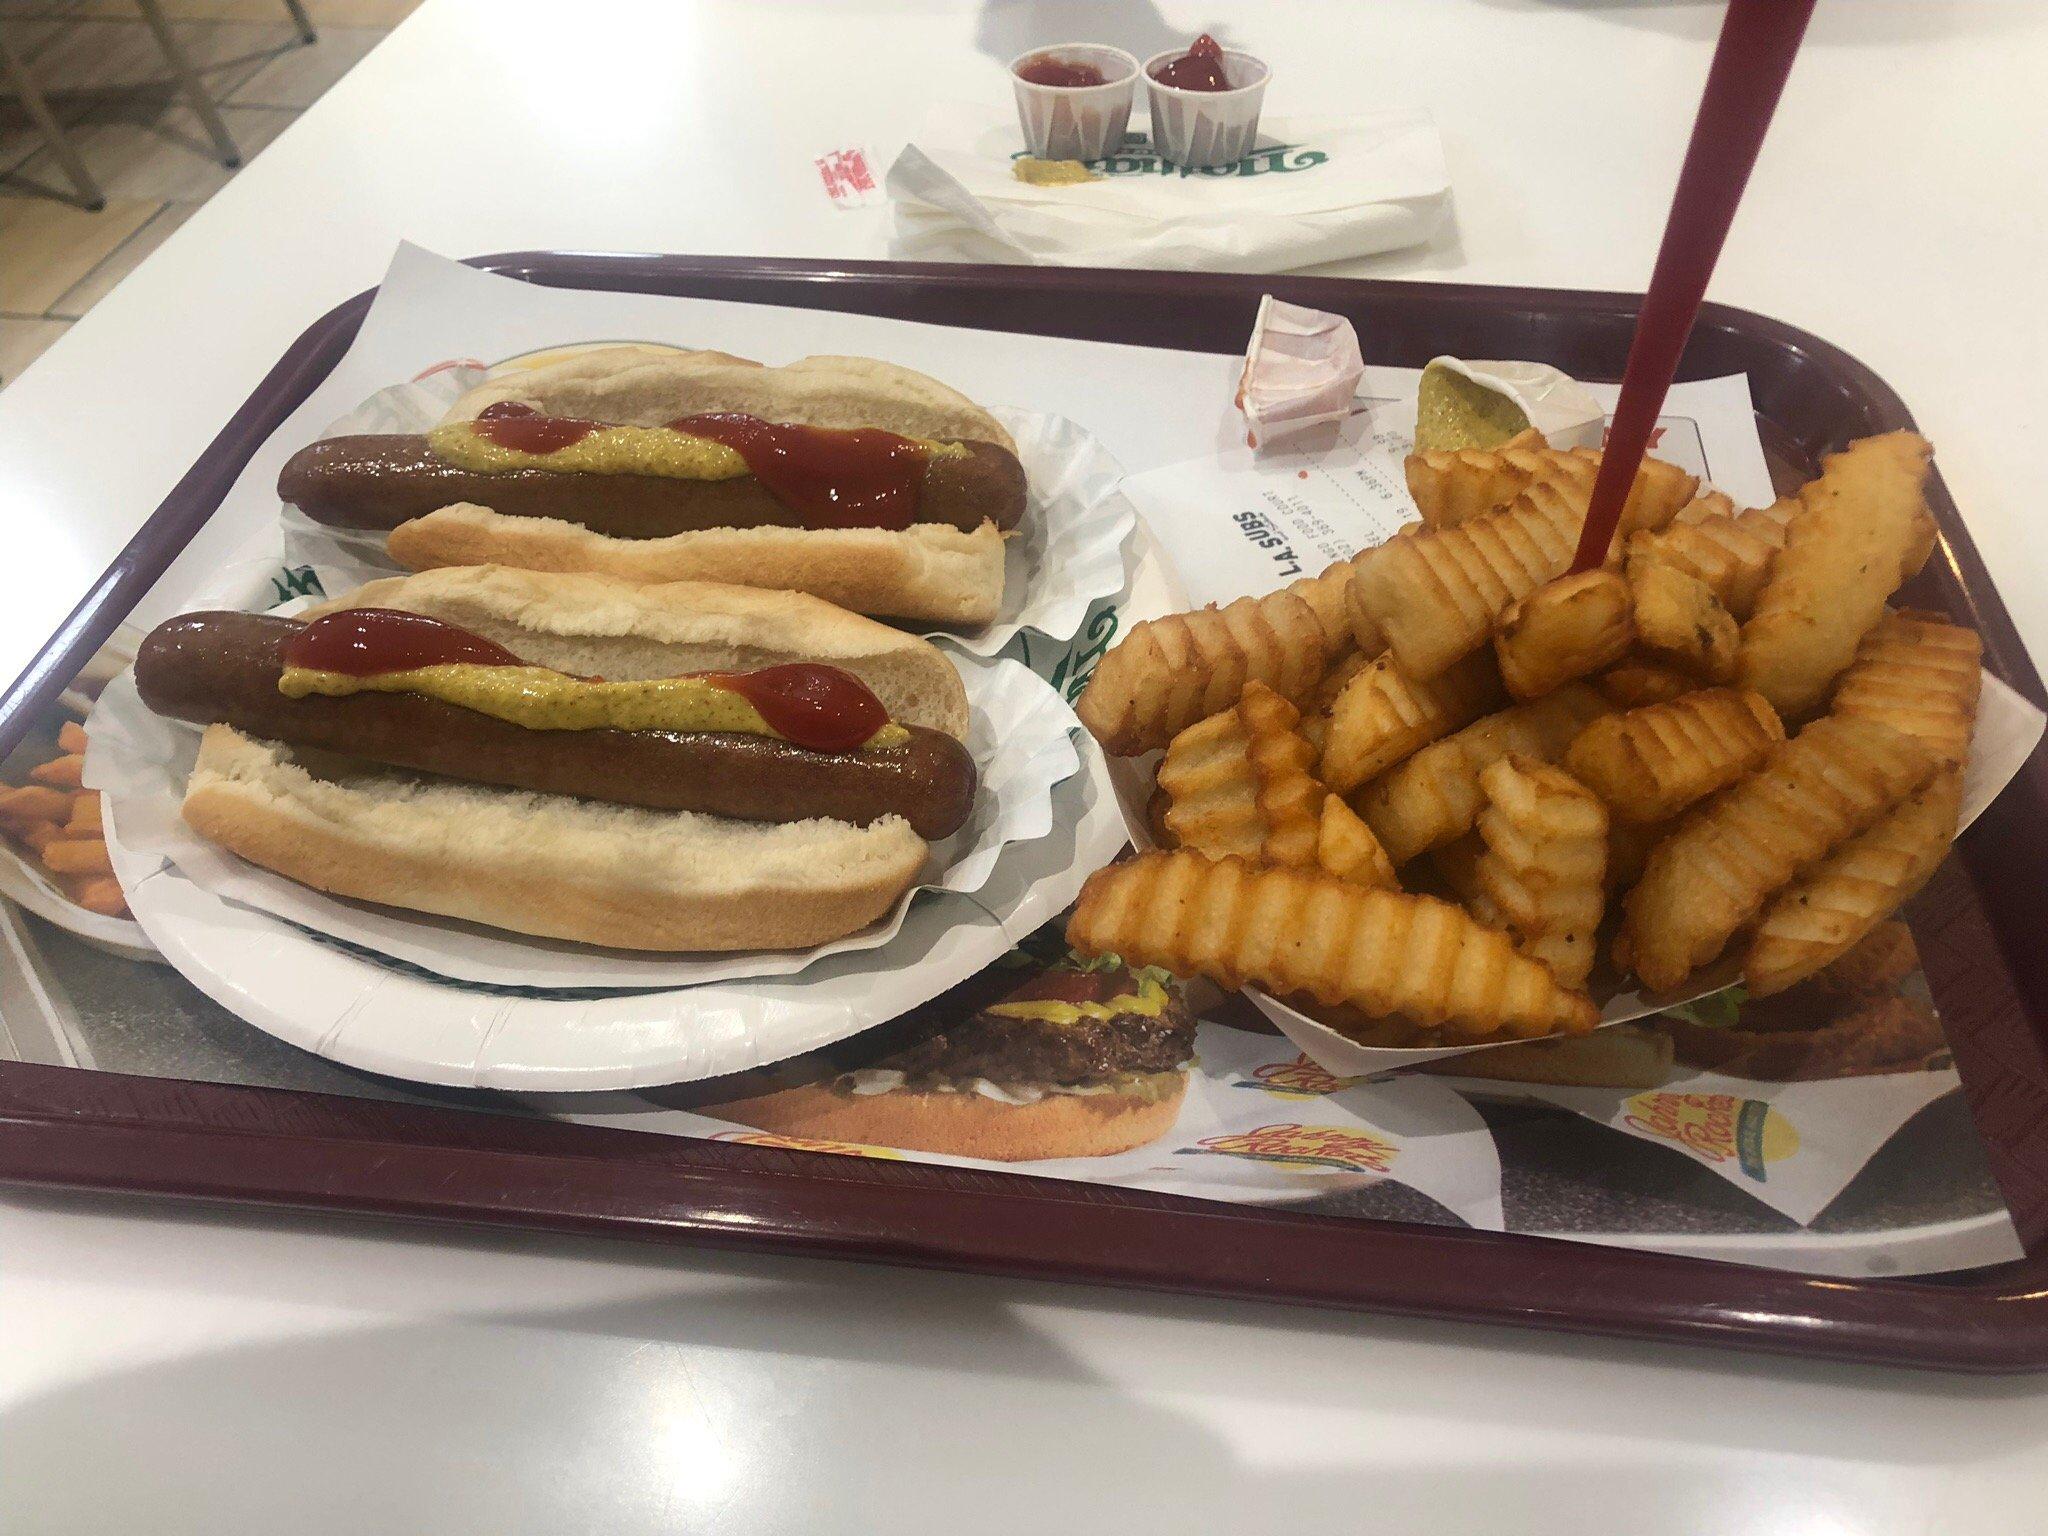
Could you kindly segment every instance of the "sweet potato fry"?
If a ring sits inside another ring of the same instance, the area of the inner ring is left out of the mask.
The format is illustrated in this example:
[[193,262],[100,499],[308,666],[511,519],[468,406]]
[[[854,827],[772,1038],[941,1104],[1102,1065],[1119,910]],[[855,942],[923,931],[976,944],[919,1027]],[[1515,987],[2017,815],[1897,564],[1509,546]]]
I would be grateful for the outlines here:
[[51,871],[62,874],[92,874],[111,875],[112,870],[106,842],[99,838],[60,838],[46,843],[38,852],[43,863]]
[[1775,748],[1762,768],[1687,816],[1669,838],[1652,850],[1644,875],[1628,896],[1617,959],[1655,990],[1676,987],[1694,969],[1714,959],[1773,894],[1844,841],[1867,828],[1926,781],[1936,769],[1935,755],[1921,742],[1874,722],[1823,717]]
[[103,818],[99,791],[85,790],[73,797],[69,817],[63,826],[66,836],[99,835],[103,827]]
[[1169,746],[1159,771],[1159,786],[1169,801],[1162,821],[1174,844],[1218,856],[1229,854],[1296,867],[1315,866],[1327,845],[1339,875],[1366,871],[1369,883],[1392,884],[1392,870],[1368,829],[1343,806],[1333,818],[1326,804],[1336,798],[1310,772],[1315,751],[1298,731],[1299,711],[1266,686],[1252,681],[1237,705],[1180,733]]
[[1067,940],[1083,954],[1115,953],[1133,965],[1157,965],[1184,976],[1205,976],[1229,988],[1255,984],[1280,994],[1306,995],[1331,1008],[1352,1007],[1374,1016],[1394,1014],[1468,1038],[1504,1032],[1523,1037],[1588,1030],[1598,1017],[1590,1000],[1561,986],[1547,968],[1517,952],[1510,940],[1451,905],[1429,898],[1365,888],[1323,873],[1253,865],[1236,858],[1213,859],[1185,850],[1141,855],[1091,875],[1068,924]]
[[1901,431],[1859,441],[1824,461],[1822,476],[1801,489],[1799,508],[1788,525],[1786,542],[1742,632],[1737,674],[1743,685],[1763,694],[1783,716],[1804,716],[1820,704],[1834,680],[1851,664],[1859,641],[1882,617],[1885,601],[1925,559],[1933,541],[1933,524],[1922,494],[1931,448],[1917,434]]
[[71,796],[63,790],[43,785],[31,785],[0,790],[0,821],[12,826],[20,826],[39,821],[58,821],[69,817]]
[[1902,611],[1886,615],[1859,644],[1856,658],[1837,686],[1829,711],[1838,716],[1876,720],[1921,739],[1946,763],[1962,765],[1969,751],[1981,683],[1981,640],[1975,631],[1950,623],[1939,614]]
[[23,845],[39,854],[49,844],[64,837],[64,827],[53,821],[39,821],[26,824],[18,834],[19,840]]
[[1482,850],[1474,870],[1476,893],[1470,909],[1482,921],[1506,929],[1528,955],[1545,963],[1565,986],[1582,988],[1593,964],[1595,936],[1605,907],[1604,882],[1608,840],[1608,814],[1598,798],[1570,775],[1553,766],[1512,754],[1484,769],[1479,780],[1487,801],[1477,821]]
[[39,783],[62,789],[76,790],[80,785],[83,765],[83,755],[74,753],[63,755],[38,765],[30,771],[30,778]]
[[1563,683],[1600,670],[1622,659],[1633,643],[1635,632],[1629,587],[1620,575],[1607,569],[1560,577],[1540,587],[1508,609],[1492,642],[1500,674],[1510,694],[1524,701],[1550,692]]
[[1961,801],[1961,767],[1945,766],[1919,791],[1864,832],[1846,842],[1780,893],[1765,911],[1744,960],[1743,983],[1753,996],[1771,995],[1811,976],[1851,949],[1922,887],[1942,860],[1955,837]]
[[1705,583],[1672,565],[1653,562],[1629,566],[1628,577],[1638,644],[1651,660],[1671,665],[1706,682],[1726,682],[1734,673],[1740,638],[1739,626]]
[[1304,698],[1320,678],[1328,659],[1328,646],[1313,607],[1298,594],[1285,590],[1260,598],[1242,598],[1220,609],[1208,608],[1136,624],[1101,660],[1076,705],[1081,721],[1112,755],[1131,756],[1166,745],[1178,732],[1235,704],[1248,680],[1262,681],[1290,700]]
[[127,917],[129,912],[123,891],[117,879],[108,875],[83,878],[69,878],[63,882],[68,896],[73,902],[89,911],[108,916]]
[[1365,788],[1353,802],[1397,866],[1472,829],[1484,802],[1478,776],[1486,767],[1513,752],[1541,761],[1555,761],[1583,728],[1609,708],[1596,692],[1582,684],[1567,684],[1554,693],[1486,717],[1421,750]]
[[60,751],[69,754],[83,754],[87,747],[87,737],[83,726],[75,721],[65,721],[59,729],[58,742]]
[[1569,746],[1562,757],[1564,768],[1606,802],[1618,821],[1640,825],[1661,822],[1760,766],[1785,735],[1775,713],[1760,695],[1724,688],[1696,691],[1672,700],[1593,720]]
[[1363,667],[1332,703],[1318,772],[1330,787],[1347,794],[1429,743],[1472,722],[1500,699],[1500,685],[1491,656],[1477,652],[1433,680],[1418,683],[1403,673],[1390,655],[1383,655]]

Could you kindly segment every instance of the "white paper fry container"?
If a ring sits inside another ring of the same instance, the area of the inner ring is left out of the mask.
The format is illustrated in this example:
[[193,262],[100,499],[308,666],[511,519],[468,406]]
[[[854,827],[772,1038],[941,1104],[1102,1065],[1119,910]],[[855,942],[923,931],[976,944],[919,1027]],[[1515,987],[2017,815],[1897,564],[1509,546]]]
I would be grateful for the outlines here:
[[[1132,109],[1138,65],[1134,56],[1122,50],[1098,44],[1072,43],[1032,49],[1012,60],[1009,67],[1021,129],[1030,154],[1040,159],[1093,161],[1103,159],[1122,142]],[[1018,69],[1044,57],[1060,63],[1092,66],[1105,77],[1105,83],[1094,86],[1048,86],[1021,79]]]
[[[1124,468],[1097,438],[1065,417],[1000,407],[992,412],[1014,439],[1027,479],[1029,504],[1017,534],[1005,540],[1005,586],[997,619],[977,630],[924,630],[927,638],[946,641],[979,656],[993,656],[1021,631],[1034,630],[1058,641],[1072,636],[1093,602],[1121,591],[1126,577],[1126,545],[1137,514],[1120,490]],[[320,432],[322,438],[355,434],[422,433],[439,423],[457,398],[489,375],[481,366],[444,369],[430,378],[382,390]],[[287,503],[282,509],[284,550],[287,563],[338,573],[343,579],[340,590],[404,570],[388,555],[383,531],[326,527]]]
[[[1965,778],[1959,836],[1969,836],[1968,828],[2007,785],[2041,743],[2048,717],[1988,671],[1985,675]],[[1416,1048],[1367,1046],[1272,996],[1248,987],[1245,994],[1282,1033],[1319,1066],[1338,1076],[1368,1076],[1513,1043],[1504,1039]],[[1132,599],[1120,616],[1126,625],[1186,608],[1186,595],[1147,526],[1133,542]],[[1640,1018],[1714,993],[1739,980],[1739,966],[1730,959],[1697,973],[1680,992],[1647,997],[1631,989],[1603,998],[1600,1027]],[[1155,757],[1115,760],[1110,770],[1132,844],[1141,850],[1156,847],[1146,807],[1157,775]]]
[[818,1049],[913,1009],[981,970],[1071,903],[1087,873],[1109,861],[1126,838],[1100,750],[1083,748],[1083,769],[1053,790],[1051,833],[1008,852],[975,895],[917,902],[896,937],[877,950],[829,956],[799,975],[636,992],[545,991],[466,985],[327,940],[265,913],[211,896],[169,863],[125,850],[113,821],[110,852],[139,921],[172,965],[205,995],[260,1029],[308,1051],[362,1070],[433,1084],[540,1092],[634,1089],[721,1076]]
[[1150,102],[1151,139],[1155,148],[1169,161],[1188,168],[1210,168],[1234,165],[1255,148],[1263,97],[1271,69],[1261,60],[1240,50],[1222,49],[1222,72],[1235,88],[1218,92],[1191,91],[1167,85],[1154,78],[1153,70],[1183,55],[1187,50],[1176,48],[1158,54],[1144,62],[1143,71]]

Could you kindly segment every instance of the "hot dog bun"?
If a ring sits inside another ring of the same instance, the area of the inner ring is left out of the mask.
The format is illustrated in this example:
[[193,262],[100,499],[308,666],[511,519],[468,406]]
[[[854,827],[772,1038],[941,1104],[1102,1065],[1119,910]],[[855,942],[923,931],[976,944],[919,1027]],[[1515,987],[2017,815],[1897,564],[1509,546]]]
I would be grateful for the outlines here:
[[859,930],[888,910],[925,865],[927,845],[898,817],[860,828],[828,820],[760,824],[685,812],[660,812],[369,771],[360,773],[215,724],[207,729],[182,810],[193,830],[251,861],[325,892],[530,934],[622,949],[704,951],[808,947]]
[[1004,539],[990,522],[970,533],[934,523],[903,530],[754,528],[705,530],[652,539],[618,539],[560,519],[505,516],[481,505],[457,504],[402,524],[388,535],[388,551],[397,562],[415,570],[493,562],[551,572],[586,572],[634,582],[706,581],[788,587],[860,612],[916,621],[975,627],[992,621],[999,613],[1004,579]]
[[831,663],[861,678],[900,724],[926,726],[963,740],[968,718],[965,688],[956,669],[933,644],[806,594],[708,582],[633,583],[596,575],[548,573],[510,567],[441,568],[373,582],[302,615],[308,619],[346,608],[385,607],[427,614],[495,641],[534,663],[576,674],[628,680],[703,670],[746,670],[799,660]]
[[[561,572],[591,572],[633,581],[712,580],[814,593],[855,611],[909,621],[973,627],[993,622],[1000,610],[1004,581],[1003,536],[992,521],[969,531],[943,524],[919,524],[908,529],[710,528],[645,540],[607,536],[565,519],[505,515],[471,501],[403,523],[388,536],[392,558],[414,570],[488,562]],[[634,346],[593,347],[532,368],[510,367],[455,401],[444,421],[469,420],[494,404],[513,400],[547,414],[654,427],[694,412],[744,412],[771,420],[837,428],[874,427],[912,437],[994,443],[1015,455],[1014,439],[987,410],[930,376],[877,359],[816,355],[777,368],[716,352],[662,352]]]
[[590,348],[538,367],[504,370],[459,398],[442,419],[449,422],[473,419],[490,405],[513,400],[549,414],[629,425],[658,426],[687,414],[711,411],[745,412],[771,420],[836,428],[874,427],[911,437],[987,441],[1016,452],[1014,440],[989,412],[933,377],[874,358],[820,355],[776,367],[714,351],[657,352],[631,344]]
[[[291,748],[217,723],[207,728],[183,813],[197,832],[251,861],[326,892],[542,936],[626,949],[693,951],[809,947],[853,932],[882,916],[921,875],[929,847],[899,814],[861,826],[822,817],[776,822],[637,807],[401,774],[354,759]],[[523,660],[577,674],[629,681],[700,670],[745,670],[797,660],[828,662],[862,678],[899,723],[965,737],[969,712],[959,673],[931,644],[806,595],[696,582],[647,585],[502,568],[449,569],[374,582],[307,615],[358,607],[398,608],[439,618],[504,645]]]

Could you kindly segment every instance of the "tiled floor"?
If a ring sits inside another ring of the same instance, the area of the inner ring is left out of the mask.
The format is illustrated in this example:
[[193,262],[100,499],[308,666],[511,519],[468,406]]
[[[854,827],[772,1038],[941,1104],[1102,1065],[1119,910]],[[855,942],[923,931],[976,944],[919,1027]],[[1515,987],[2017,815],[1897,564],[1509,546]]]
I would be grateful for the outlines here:
[[[0,28],[37,81],[108,199],[105,209],[86,212],[15,98],[0,93],[0,387],[18,374],[232,177],[175,85],[134,0],[0,0]],[[300,41],[281,0],[160,0],[247,162],[365,55],[420,0],[307,0],[320,39],[310,46]]]

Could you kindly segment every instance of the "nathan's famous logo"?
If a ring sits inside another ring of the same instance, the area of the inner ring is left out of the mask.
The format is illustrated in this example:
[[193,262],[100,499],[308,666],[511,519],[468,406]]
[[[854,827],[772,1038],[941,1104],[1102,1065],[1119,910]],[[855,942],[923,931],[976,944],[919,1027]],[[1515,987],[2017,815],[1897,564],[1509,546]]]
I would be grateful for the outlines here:
[[1760,1182],[1765,1181],[1767,1164],[1787,1158],[1799,1149],[1799,1135],[1788,1119],[1763,1101],[1716,1093],[1684,1093],[1653,1091],[1640,1093],[1626,1101],[1624,1123],[1629,1129],[1675,1142],[1708,1162],[1721,1163],[1734,1159],[1745,1174]]
[[1246,1132],[1205,1138],[1180,1152],[1185,1155],[1223,1155],[1298,1166],[1366,1173],[1387,1173],[1400,1150],[1394,1143],[1363,1131],[1338,1127],[1277,1123]]
[[1331,1074],[1304,1055],[1298,1055],[1292,1061],[1268,1063],[1254,1068],[1247,1079],[1239,1079],[1233,1084],[1237,1087],[1262,1091],[1285,1097],[1308,1098],[1338,1092],[1364,1081],[1363,1077],[1344,1077]]
[[762,1131],[733,1131],[714,1134],[713,1140],[780,1149],[827,1153],[837,1155],[900,1160],[901,1154],[891,1149],[838,1141],[784,1135]]
[[[1329,153],[1295,144],[1263,146],[1231,164],[1208,167],[1184,167],[1166,160],[1155,150],[1145,132],[1127,132],[1114,155],[1086,162],[1089,169],[1108,177],[1146,175],[1177,177],[1245,177],[1306,171],[1329,161]],[[1028,149],[1012,154],[1013,161],[1029,154]]]

